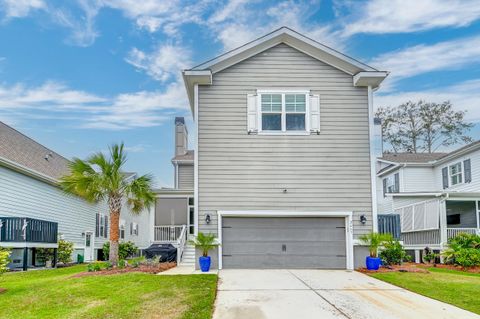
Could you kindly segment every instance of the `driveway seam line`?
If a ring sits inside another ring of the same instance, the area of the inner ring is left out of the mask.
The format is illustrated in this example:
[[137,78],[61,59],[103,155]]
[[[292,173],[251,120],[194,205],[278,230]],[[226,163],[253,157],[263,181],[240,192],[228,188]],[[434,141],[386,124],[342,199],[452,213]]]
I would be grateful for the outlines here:
[[351,319],[353,319],[352,318],[334,304],[328,300],[320,294],[309,285],[303,280],[297,276],[289,270],[288,271],[288,272],[301,282],[317,295],[322,299],[329,304],[341,314],[346,318]]

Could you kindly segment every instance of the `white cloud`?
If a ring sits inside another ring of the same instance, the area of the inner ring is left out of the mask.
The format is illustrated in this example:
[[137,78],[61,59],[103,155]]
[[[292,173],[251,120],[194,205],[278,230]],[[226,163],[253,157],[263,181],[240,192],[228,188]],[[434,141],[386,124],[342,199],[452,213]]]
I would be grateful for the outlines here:
[[217,40],[220,41],[227,50],[235,48],[259,37],[260,36],[280,27],[285,26],[289,27],[324,44],[339,49],[344,48],[344,39],[339,36],[339,32],[335,30],[334,25],[328,24],[323,25],[309,22],[305,22],[321,9],[320,2],[316,0],[305,2],[299,2],[287,0],[276,3],[270,7],[262,8],[260,15],[258,7],[252,7],[252,2],[237,0],[231,0],[225,6],[220,8],[212,14],[207,23],[211,30],[217,33]]
[[190,52],[184,47],[177,45],[171,45],[167,44],[158,47],[156,50],[148,54],[136,48],[132,49],[126,59],[126,61],[141,70],[145,71],[148,75],[157,80],[164,82],[168,80],[179,78],[181,70],[189,67],[191,63],[190,58]]
[[46,8],[46,3],[42,0],[0,0],[0,7],[5,13],[5,18],[18,18],[27,16],[33,11]]
[[11,121],[16,118],[23,121],[29,120],[54,120],[68,122],[77,127],[117,130],[128,129],[138,127],[149,127],[161,125],[165,120],[170,118],[173,111],[187,113],[187,101],[183,87],[176,83],[169,84],[165,91],[156,91],[150,92],[144,91],[120,94],[112,97],[104,97],[82,91],[74,90],[55,82],[48,82],[43,85],[36,87],[30,87],[20,84],[9,86],[0,86],[0,118]]
[[370,65],[380,69],[390,71],[391,75],[387,80],[386,84],[392,86],[397,81],[401,79],[415,76],[420,74],[437,71],[454,70],[460,69],[468,65],[472,65],[480,63],[480,37],[479,36],[441,42],[431,45],[424,44],[411,47],[401,50],[384,53],[370,61]]
[[467,26],[480,18],[480,1],[476,0],[370,0],[365,5],[352,0],[348,5],[353,14],[345,18],[345,26],[343,32],[345,36],[361,33],[375,33],[379,34],[413,32],[429,30],[437,28],[454,27],[462,27]]
[[446,87],[441,87],[429,90],[421,91],[402,91],[390,94],[377,94],[374,99],[374,103],[375,107],[386,106],[397,106],[407,101],[414,101],[423,100],[431,102],[436,102],[451,101],[456,110],[467,110],[466,119],[473,122],[480,122],[480,79],[476,79],[463,82],[459,84]]

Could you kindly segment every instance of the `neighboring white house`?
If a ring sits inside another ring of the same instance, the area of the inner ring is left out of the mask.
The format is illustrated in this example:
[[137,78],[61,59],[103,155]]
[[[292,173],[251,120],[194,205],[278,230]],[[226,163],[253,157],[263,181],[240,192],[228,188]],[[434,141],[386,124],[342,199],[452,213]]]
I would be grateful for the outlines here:
[[362,265],[368,252],[357,240],[360,235],[376,230],[376,197],[370,185],[375,184],[373,114],[372,94],[388,74],[347,56],[285,27],[182,73],[196,124],[194,166],[194,233],[209,232],[216,234],[221,245],[213,255],[213,267],[226,268],[329,268],[350,269]]
[[418,262],[420,258],[420,252],[426,247],[438,250],[443,250],[449,239],[461,232],[480,233],[480,217],[479,212],[480,190],[480,140],[448,153],[416,154],[415,153],[385,154],[377,160],[377,186],[378,214],[385,214],[395,213],[400,214],[401,226],[401,237],[407,249],[414,250]]
[[[24,250],[28,260],[27,266],[31,266],[34,259],[36,247],[57,247],[57,223],[59,237],[74,243],[75,252],[74,257],[75,261],[79,254],[84,256],[85,262],[102,258],[101,250],[104,242],[108,240],[109,223],[108,218],[109,212],[106,203],[91,204],[78,197],[66,194],[58,186],[58,178],[68,173],[68,160],[0,121],[0,235],[0,246],[13,248],[12,255],[12,267],[22,267],[24,258]],[[125,207],[121,213],[121,240],[132,241],[140,248],[144,248],[149,245],[151,232],[149,212],[144,212],[138,216],[132,215]],[[8,233],[12,234],[9,238]]]

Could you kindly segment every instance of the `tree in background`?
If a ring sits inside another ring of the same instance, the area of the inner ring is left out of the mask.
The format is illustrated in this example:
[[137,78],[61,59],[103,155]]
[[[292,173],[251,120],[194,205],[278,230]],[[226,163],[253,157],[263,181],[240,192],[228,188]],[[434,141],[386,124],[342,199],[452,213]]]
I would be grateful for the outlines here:
[[437,150],[441,147],[446,147],[460,143],[468,143],[472,141],[472,138],[466,135],[473,125],[465,121],[465,111],[454,111],[452,104],[448,101],[441,103],[432,103],[419,100],[421,101],[415,102],[408,101],[396,107],[380,107],[376,113],[376,117],[382,118],[382,132],[384,142],[390,145],[394,152],[408,152],[417,153],[424,152],[431,153]]
[[110,212],[110,240],[109,261],[116,266],[119,256],[119,222],[121,210],[124,203],[129,207],[132,213],[139,214],[145,209],[154,203],[155,196],[152,190],[152,178],[149,174],[138,177],[134,177],[121,170],[126,161],[126,155],[124,152],[124,144],[110,146],[110,158],[99,152],[84,160],[76,158],[69,164],[70,174],[62,177],[60,183],[61,187],[67,192],[81,197],[91,202],[105,201],[108,203]]

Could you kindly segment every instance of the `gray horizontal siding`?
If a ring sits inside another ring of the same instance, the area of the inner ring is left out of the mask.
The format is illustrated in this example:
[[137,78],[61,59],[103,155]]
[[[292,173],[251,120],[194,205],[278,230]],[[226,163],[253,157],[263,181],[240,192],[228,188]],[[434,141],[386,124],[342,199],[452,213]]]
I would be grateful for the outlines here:
[[[28,217],[58,222],[59,233],[63,234],[65,239],[74,243],[76,247],[84,247],[83,231],[95,231],[95,223],[96,213],[108,214],[108,207],[105,203],[91,204],[80,198],[65,193],[58,188],[16,172],[4,167],[0,166],[0,216],[13,217]],[[126,220],[126,240],[131,240],[141,247],[147,246],[149,242],[149,235],[150,231],[148,211],[139,216],[133,216],[125,207],[120,218]],[[139,224],[140,236],[130,236],[129,227],[131,220]],[[100,248],[107,239],[98,236],[95,240],[95,247]]]
[[192,165],[184,165],[180,164],[178,167],[178,188],[183,189],[193,189],[194,185],[194,166]]
[[[199,87],[198,152],[199,196],[199,217],[200,231],[217,231],[216,211],[221,210],[343,211],[354,211],[354,232],[356,236],[372,230],[371,207],[368,116],[368,100],[366,88],[353,88],[352,77],[345,73],[285,45],[279,45],[218,73],[213,75],[213,85]],[[247,134],[246,95],[260,88],[275,88],[310,89],[312,93],[320,95],[321,121],[321,134],[305,136],[267,136]],[[367,222],[364,226],[358,221],[361,214],[367,214]],[[204,221],[207,213],[213,217],[211,223],[207,226]]]

